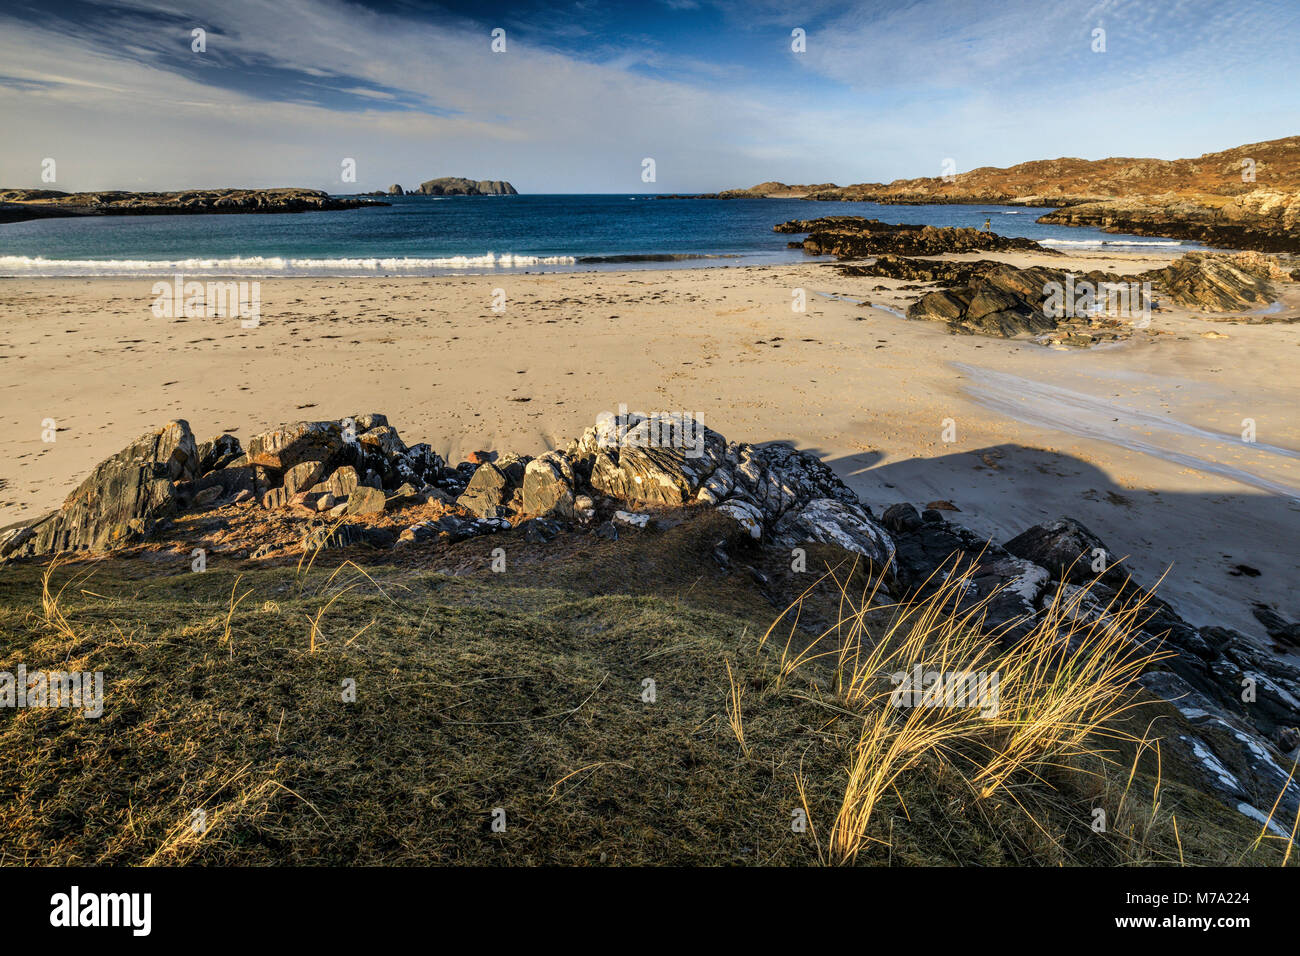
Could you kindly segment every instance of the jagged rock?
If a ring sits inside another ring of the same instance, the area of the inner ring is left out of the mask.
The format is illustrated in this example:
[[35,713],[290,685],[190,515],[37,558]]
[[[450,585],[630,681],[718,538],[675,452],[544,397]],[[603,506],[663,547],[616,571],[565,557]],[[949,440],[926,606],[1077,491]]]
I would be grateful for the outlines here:
[[644,418],[624,430],[615,447],[602,448],[596,456],[590,479],[593,488],[610,497],[632,503],[680,506],[692,500],[703,483],[724,460],[726,443],[721,436],[687,416],[665,415]]
[[1250,260],[1240,257],[1189,252],[1169,266],[1145,275],[1159,283],[1172,302],[1185,308],[1210,311],[1235,311],[1268,305],[1276,298],[1266,266],[1252,265]]
[[283,480],[284,490],[290,496],[296,495],[301,491],[308,490],[318,483],[326,469],[327,462],[311,459],[300,462],[284,472]]
[[573,516],[574,488],[575,477],[573,468],[568,459],[560,451],[551,451],[533,460],[526,466],[523,484],[523,507],[528,514],[543,516],[555,513],[565,517]]
[[349,496],[345,513],[349,515],[381,514],[385,509],[387,499],[382,489],[374,488],[364,485],[358,485]]
[[30,541],[35,537],[35,529],[25,522],[0,529],[0,560],[4,560],[17,553]]
[[315,502],[315,507],[318,512],[327,512],[336,506],[337,502],[337,498],[330,492],[325,492],[319,495]]
[[200,463],[196,444],[187,422],[177,419],[158,431],[147,433],[115,455],[100,463],[56,512],[30,524],[34,532],[15,553],[41,554],[81,549],[100,550],[120,545],[135,535],[147,533],[156,521],[177,511],[176,483],[195,479]]
[[391,531],[383,528],[374,528],[348,524],[339,524],[331,526],[316,526],[309,529],[304,536],[301,544],[302,550],[309,552],[317,550],[346,547],[363,543],[377,548],[390,548],[395,542],[396,538]]
[[818,498],[828,498],[849,504],[857,504],[857,497],[819,458],[800,452],[787,443],[775,443],[764,446],[740,445],[736,451],[737,462],[734,468],[736,496],[757,505],[766,522],[775,522],[787,511]]
[[1275,611],[1266,605],[1256,603],[1251,610],[1264,628],[1269,637],[1281,644],[1300,647],[1300,622],[1288,622]]
[[848,551],[863,555],[879,568],[886,566],[893,558],[894,546],[889,534],[872,520],[861,506],[833,499],[819,498],[809,502],[797,511],[788,511],[775,525],[774,542],[784,547],[793,547],[806,542],[820,542],[834,544]]
[[525,541],[532,544],[546,543],[560,533],[562,527],[558,522],[544,518],[534,518],[526,521],[520,525]]
[[850,277],[872,276],[899,279],[915,282],[935,282],[951,285],[966,285],[976,277],[1004,264],[994,260],[962,261],[923,259],[886,254],[878,257],[870,265],[839,265],[836,270],[842,275]]
[[485,463],[479,465],[463,494],[457,499],[457,503],[478,516],[488,518],[502,516],[516,486],[502,470],[492,463]]
[[261,495],[260,500],[261,506],[267,510],[273,510],[285,508],[289,503],[289,495],[286,489],[282,486],[269,489]]
[[[1054,577],[1082,585],[1102,574],[1107,581],[1123,581],[1124,575],[1110,566],[1117,560],[1098,537],[1077,521],[1067,516],[1045,525],[1033,526],[1006,543],[1004,548],[1012,554],[1048,569]],[[1092,570],[1095,562],[1100,570]]]
[[248,441],[247,458],[250,463],[269,467],[285,472],[303,461],[321,462],[328,466],[337,462],[350,443],[345,440],[344,428],[337,422],[300,422],[293,425],[280,427],[255,436]]
[[399,196],[404,196],[405,192],[402,186],[398,184],[393,184],[388,188],[387,193],[388,195]]
[[695,500],[700,503],[716,505],[726,498],[735,488],[735,477],[730,468],[724,465],[720,465],[699,489]]
[[1033,562],[1016,556],[959,525],[945,521],[940,512],[927,510],[918,523],[906,510],[897,506],[890,509],[895,542],[894,571],[903,594],[929,594],[952,574],[972,569],[967,591],[959,597],[957,608],[965,609],[986,598],[985,623],[1011,640],[1024,633],[1038,611],[1037,602],[1046,590],[1050,577],[1048,571]]
[[400,486],[390,495],[385,499],[385,509],[390,511],[399,510],[404,507],[425,502],[423,497],[410,483],[405,483]]
[[882,514],[881,523],[889,530],[896,533],[904,533],[918,530],[922,525],[922,518],[914,506],[909,503],[897,503],[886,509]]
[[194,497],[193,504],[198,507],[210,507],[216,504],[223,496],[223,492],[220,486],[209,486],[199,491]]
[[230,434],[223,434],[197,445],[197,452],[199,460],[198,476],[204,476],[211,472],[225,467],[241,457],[243,452],[238,438]]
[[373,453],[379,458],[388,459],[398,456],[404,456],[408,450],[396,430],[391,426],[385,423],[371,426],[359,436],[358,440],[364,448]]
[[334,470],[326,480],[313,486],[310,490],[316,493],[329,493],[338,498],[347,498],[360,483],[356,469],[350,465],[344,465]]

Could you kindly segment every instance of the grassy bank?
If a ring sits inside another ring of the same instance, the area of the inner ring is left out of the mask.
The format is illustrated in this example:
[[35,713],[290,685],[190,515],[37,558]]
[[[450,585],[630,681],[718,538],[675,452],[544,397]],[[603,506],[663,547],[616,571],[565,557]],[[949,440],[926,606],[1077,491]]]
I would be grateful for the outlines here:
[[[0,711],[0,862],[8,864],[1003,864],[1280,863],[1286,846],[1197,789],[1191,770],[1166,757],[1158,742],[1180,719],[1169,706],[1106,688],[1125,672],[1065,670],[1073,684],[1042,670],[1050,644],[1010,651],[974,638],[938,599],[918,609],[879,608],[869,599],[873,585],[842,551],[810,546],[807,574],[790,571],[788,554],[752,550],[724,517],[702,515],[664,531],[629,534],[617,542],[567,533],[546,544],[526,544],[518,533],[390,552],[326,551],[302,561],[210,563],[194,574],[186,548],[159,545],[92,562],[15,564],[0,573],[0,669],[104,671],[104,714],[96,720],[66,709]],[[980,663],[1004,669],[1002,718],[978,725],[970,712],[891,708],[873,676],[907,660],[953,665]],[[504,548],[506,572],[490,571],[493,548]],[[1097,807],[1107,811],[1105,832],[1094,829]]]

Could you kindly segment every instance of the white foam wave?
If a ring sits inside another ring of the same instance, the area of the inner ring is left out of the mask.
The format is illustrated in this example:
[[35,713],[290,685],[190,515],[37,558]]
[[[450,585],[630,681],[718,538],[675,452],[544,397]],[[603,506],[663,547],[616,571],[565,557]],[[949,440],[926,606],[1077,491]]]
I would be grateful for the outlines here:
[[545,265],[573,265],[577,258],[570,256],[541,256],[489,253],[483,255],[424,258],[303,258],[262,256],[157,260],[102,259],[54,259],[38,256],[0,256],[0,275],[19,276],[56,276],[155,275],[177,273],[189,275],[266,275],[319,272],[420,272],[435,269],[506,269]]

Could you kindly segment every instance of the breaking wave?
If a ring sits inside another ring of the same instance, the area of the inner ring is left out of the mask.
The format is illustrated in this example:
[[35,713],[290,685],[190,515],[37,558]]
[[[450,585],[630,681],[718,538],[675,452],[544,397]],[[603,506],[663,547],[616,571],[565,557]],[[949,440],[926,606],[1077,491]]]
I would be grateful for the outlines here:
[[476,256],[458,256],[427,258],[308,258],[263,256],[161,260],[100,259],[54,259],[38,256],[0,256],[0,276],[151,276],[179,273],[187,275],[262,276],[303,274],[376,273],[420,273],[432,270],[509,269],[548,265],[574,265],[578,260],[572,256],[542,256],[489,253]]

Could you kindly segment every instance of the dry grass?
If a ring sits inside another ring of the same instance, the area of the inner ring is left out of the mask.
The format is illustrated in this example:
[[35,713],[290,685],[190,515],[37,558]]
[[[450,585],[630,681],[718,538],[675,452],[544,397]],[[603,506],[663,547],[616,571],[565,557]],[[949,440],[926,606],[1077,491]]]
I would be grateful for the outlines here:
[[[1180,864],[1185,853],[1174,812],[1162,812],[1158,740],[1135,736],[1123,723],[1141,703],[1136,677],[1172,654],[1158,646],[1144,645],[1137,638],[1149,613],[1150,594],[1110,602],[1099,615],[1086,611],[1090,589],[1059,587],[1026,634],[1011,642],[983,625],[991,595],[980,601],[964,601],[975,566],[947,568],[925,599],[885,609],[876,606],[877,580],[855,597],[840,566],[824,574],[839,590],[840,616],[801,650],[793,651],[802,596],[777,619],[764,637],[764,645],[784,620],[791,628],[776,663],[782,681],[833,665],[832,694],[823,700],[829,711],[854,718],[841,797],[830,828],[826,860],[852,864],[869,845],[891,846],[878,815],[886,799],[905,806],[902,790],[915,788],[920,777],[942,778],[958,791],[950,801],[964,813],[981,813],[995,799],[1019,808],[1027,823],[1060,852],[1064,847],[1044,818],[1053,801],[1048,775],[1096,773],[1108,789],[1119,776],[1114,754],[1119,743],[1136,750],[1114,818],[1102,832],[1117,828],[1114,840],[1124,862],[1154,862],[1153,830],[1172,838]],[[1150,807],[1138,820],[1128,799],[1141,758],[1150,751],[1157,763]]]
[[[829,547],[808,554],[832,567],[812,589],[778,554],[744,553],[767,581],[718,568],[712,550],[731,525],[720,518],[620,540],[529,546],[504,534],[424,561],[485,568],[488,548],[509,546],[512,573],[454,576],[323,550],[296,566],[210,563],[207,573],[193,574],[181,556],[100,561],[94,593],[56,583],[67,568],[17,564],[0,573],[0,670],[70,667],[105,671],[104,717],[35,709],[0,712],[0,863],[212,865],[573,864],[1113,864],[1178,862],[1280,862],[1285,849],[1272,839],[1241,855],[1259,829],[1196,790],[1196,780],[1167,759],[1160,773],[1156,738],[1142,742],[1150,716],[1121,712],[1111,754],[1095,744],[1101,714],[1122,704],[1077,686],[1082,674],[1120,684],[1123,663],[1088,663],[1043,642],[1036,658],[1012,661],[1000,647],[972,636],[973,617],[938,605],[878,608],[876,585]],[[902,665],[905,656],[950,669],[987,661],[1005,670],[998,718],[879,706],[888,689],[868,677]],[[798,621],[781,652],[769,637],[756,655],[752,636],[769,627],[774,601]],[[1108,833],[1092,832],[1090,812],[1100,804],[1110,812]],[[506,833],[487,827],[493,807],[507,809]],[[641,699],[644,679],[656,681],[656,702]],[[806,814],[807,830],[791,827],[796,809]]]

